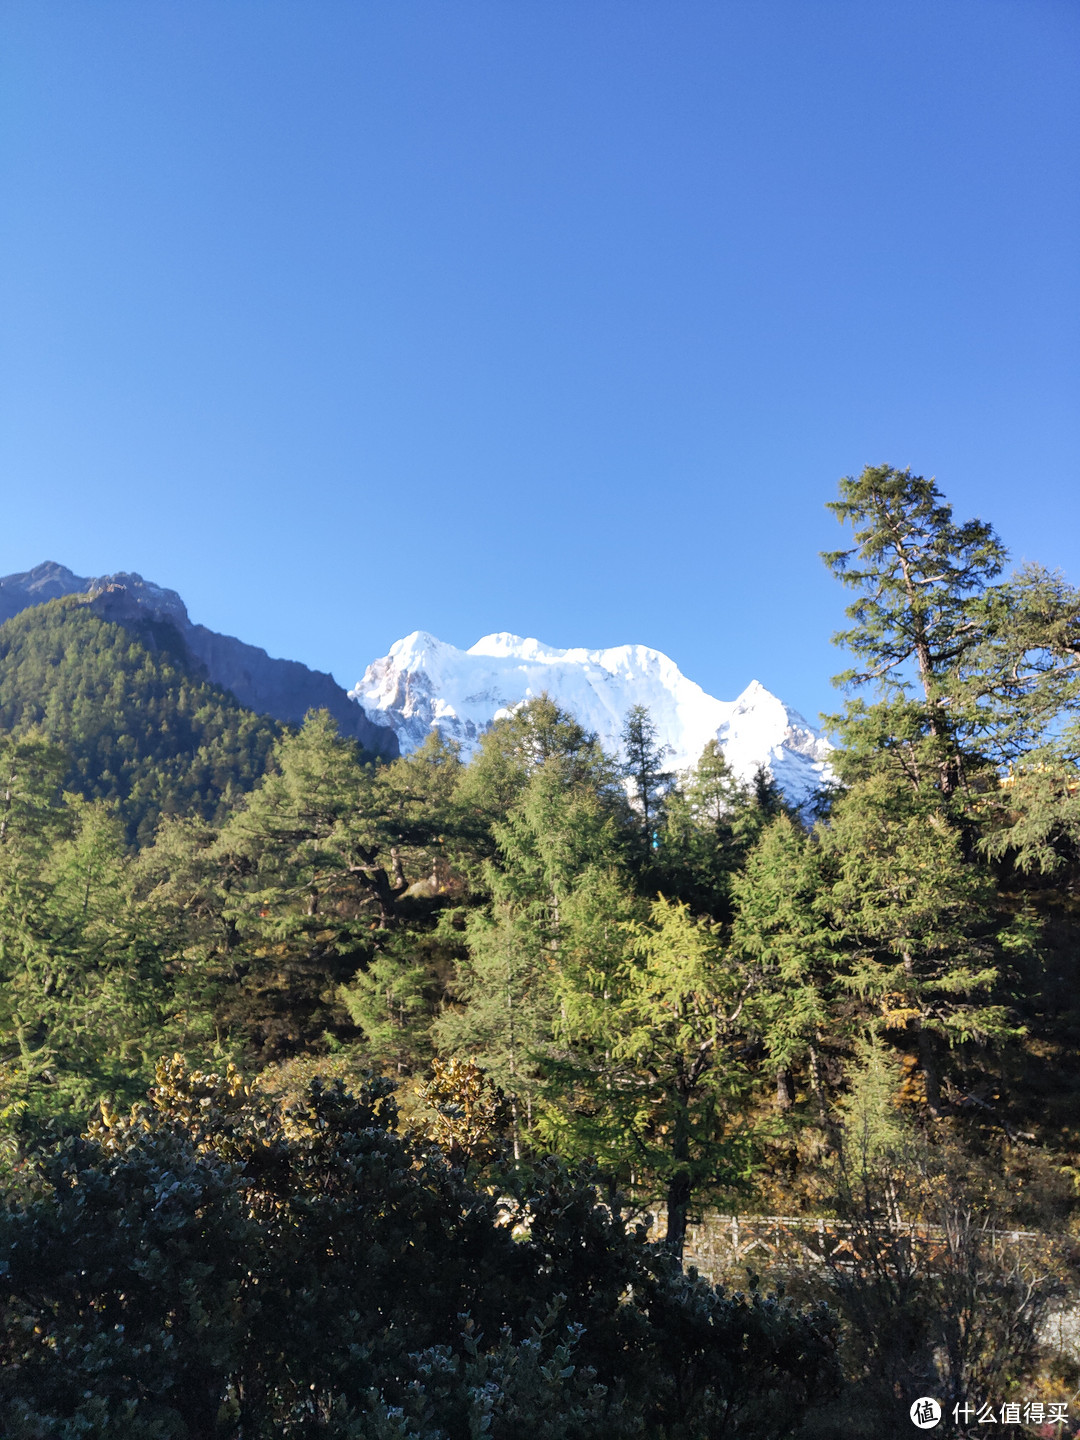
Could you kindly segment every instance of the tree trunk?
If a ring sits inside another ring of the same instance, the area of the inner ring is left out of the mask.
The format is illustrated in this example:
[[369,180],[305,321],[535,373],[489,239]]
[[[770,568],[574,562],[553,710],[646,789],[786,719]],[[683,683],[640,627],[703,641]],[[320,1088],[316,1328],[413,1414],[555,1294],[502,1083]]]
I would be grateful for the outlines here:
[[691,1194],[691,1185],[689,1173],[684,1169],[679,1169],[671,1178],[668,1185],[666,1204],[667,1228],[665,1244],[682,1264]]
[[777,1106],[782,1112],[790,1109],[794,1102],[794,1083],[792,1073],[788,1066],[782,1066],[777,1069],[776,1080],[776,1094]]
[[935,1045],[933,1036],[920,1021],[918,1033],[918,1049],[920,1066],[924,1079],[928,1109],[934,1118],[940,1118],[942,1111],[940,1084]]
[[370,869],[361,869],[360,872],[377,902],[382,923],[388,929],[396,928],[397,923],[396,896],[385,869],[377,866]]
[[822,1126],[828,1131],[830,1129],[828,1109],[821,1077],[820,1061],[817,1049],[811,1044],[808,1048],[808,1059],[811,1083],[811,1087],[815,1098]]
[[666,1204],[667,1216],[666,1245],[673,1253],[678,1261],[682,1263],[692,1186],[689,1162],[690,1152],[688,1125],[689,1118],[684,1107],[676,1114],[672,1152],[674,1168],[668,1183]]

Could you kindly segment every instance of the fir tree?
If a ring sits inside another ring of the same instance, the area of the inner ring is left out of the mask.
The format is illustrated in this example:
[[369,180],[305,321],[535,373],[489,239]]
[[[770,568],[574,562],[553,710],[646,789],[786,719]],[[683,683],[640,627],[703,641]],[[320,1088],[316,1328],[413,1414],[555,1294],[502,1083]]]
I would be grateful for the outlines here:
[[732,881],[746,860],[746,855],[771,816],[781,808],[769,779],[751,789],[739,781],[731,770],[718,740],[708,741],[696,766],[681,775],[665,799],[665,820],[656,861],[660,891],[667,896],[686,901],[693,910],[725,921],[730,915]]
[[1008,553],[990,525],[980,519],[957,524],[935,482],[881,465],[840,482],[840,498],[828,507],[853,530],[854,547],[823,556],[833,573],[860,595],[847,611],[855,625],[835,638],[851,650],[858,663],[836,679],[848,687],[871,687],[879,697],[875,704],[855,699],[835,722],[845,744],[839,760],[844,776],[854,778],[888,762],[915,788],[934,787],[948,800],[983,777],[988,765],[998,766],[1030,750],[1051,733],[1061,712],[1078,702],[1077,672],[1080,661],[1080,593],[1034,566],[999,584]]
[[[121,826],[109,807],[70,796],[59,806],[54,799],[55,760],[46,749],[37,778],[25,774],[20,807],[13,806],[0,850],[0,1106],[13,1122],[41,1123],[51,1116],[79,1115],[104,1093],[134,1098],[147,1081],[164,1034],[168,997],[159,944],[146,930],[132,896],[131,873]],[[30,743],[9,745],[7,751],[22,750],[25,769],[31,768]]]
[[466,920],[467,956],[458,965],[450,991],[458,1004],[441,1015],[436,1030],[440,1049],[474,1060],[508,1093],[517,1148],[530,1125],[542,1060],[551,1045],[555,986],[572,935],[575,898],[595,884],[597,875],[618,861],[621,846],[617,818],[626,813],[614,768],[591,737],[543,698],[520,711],[479,755],[477,777],[466,776],[462,785],[468,805],[487,789],[509,802],[504,818],[491,824],[495,853],[482,872],[492,903]]
[[881,777],[853,787],[834,808],[828,825],[817,831],[828,888],[818,901],[835,934],[843,987],[866,1007],[864,1012],[881,1031],[911,1033],[917,1043],[929,1108],[935,1115],[941,1111],[940,1074],[942,1047],[1003,1040],[1018,1033],[1008,1005],[998,991],[1003,958],[1031,946],[1024,920],[997,914],[991,876],[964,856],[963,837],[935,802]]
[[621,743],[624,756],[623,773],[630,782],[632,796],[641,831],[644,853],[659,847],[659,829],[662,817],[664,796],[674,774],[661,768],[671,747],[657,743],[657,728],[645,706],[636,704],[627,713],[621,734]]
[[749,855],[744,870],[734,879],[735,912],[732,931],[733,945],[757,975],[751,1010],[776,1076],[777,1104],[786,1111],[795,1101],[795,1072],[805,1066],[820,1122],[828,1124],[828,1108],[820,1055],[826,1030],[835,1027],[842,959],[839,939],[822,904],[828,881],[817,841],[788,816],[780,816],[769,825]]

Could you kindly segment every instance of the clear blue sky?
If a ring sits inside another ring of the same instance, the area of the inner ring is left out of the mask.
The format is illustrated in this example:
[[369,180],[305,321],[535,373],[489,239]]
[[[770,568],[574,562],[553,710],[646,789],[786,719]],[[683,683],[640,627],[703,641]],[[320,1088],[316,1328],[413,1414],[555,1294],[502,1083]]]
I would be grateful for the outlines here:
[[840,476],[883,461],[935,475],[961,515],[991,518],[1014,551],[1080,577],[1080,9],[1073,0],[790,0],[492,0],[6,1],[0,14],[0,574],[54,558],[85,574],[131,568],[182,592],[194,619],[353,681],[397,637],[421,627],[462,646],[502,628],[563,645],[653,644],[725,699],[755,677],[812,716],[829,704],[843,598],[816,558],[840,533],[822,508]]

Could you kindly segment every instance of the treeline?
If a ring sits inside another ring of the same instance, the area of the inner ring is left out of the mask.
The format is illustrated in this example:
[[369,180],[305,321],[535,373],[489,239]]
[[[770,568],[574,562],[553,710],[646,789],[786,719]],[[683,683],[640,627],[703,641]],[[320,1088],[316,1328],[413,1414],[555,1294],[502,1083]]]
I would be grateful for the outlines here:
[[[246,796],[162,816],[152,839],[136,848],[117,806],[64,791],[73,761],[40,730],[6,734],[0,760],[0,934],[3,1120],[14,1176],[43,1133],[80,1130],[98,1097],[119,1108],[142,1098],[164,1053],[223,1074],[230,1063],[267,1105],[311,1107],[335,1079],[364,1095],[372,1073],[393,1079],[410,1139],[385,1145],[441,1145],[456,1174],[483,1193],[525,1185],[552,1154],[590,1166],[610,1205],[660,1206],[674,1257],[697,1206],[912,1215],[961,1184],[968,1209],[1060,1231],[1071,1223],[1078,1157],[1073,1122],[1080,1078],[1075,967],[1080,826],[1075,711],[1080,694],[1080,593],[1036,566],[1006,576],[1006,552],[988,523],[958,524],[932,481],[879,466],[843,483],[834,509],[852,541],[826,561],[853,593],[844,712],[832,718],[837,784],[810,811],[794,812],[765,775],[740,785],[714,742],[688,774],[670,775],[647,712],[631,711],[619,760],[546,696],[493,725],[469,765],[439,737],[391,764],[371,764],[323,713],[274,738],[265,772]],[[187,1167],[203,1165],[208,1149],[172,1102],[61,1152],[48,1173],[57,1195],[81,1166],[150,1165],[146,1146],[181,1146]],[[652,1436],[792,1433],[792,1411],[772,1430],[712,1416],[714,1376],[696,1419],[652,1418]],[[390,1420],[299,1421],[287,1434],[427,1435]],[[263,1119],[268,1150],[313,1144],[311,1124]],[[781,1306],[777,1344],[807,1345],[817,1322]],[[216,1150],[251,1179],[254,1161],[223,1120]],[[589,1362],[611,1404],[628,1382],[604,1358]],[[988,1361],[984,1353],[949,1382],[960,1395]],[[264,1216],[298,1204],[303,1185],[264,1203]],[[856,1364],[871,1378],[882,1357],[868,1342]],[[925,1366],[943,1347],[927,1330],[917,1346]],[[603,1433],[583,1391],[582,1433]],[[460,1419],[430,1434],[473,1434]],[[230,1380],[235,1408],[250,1381]]]

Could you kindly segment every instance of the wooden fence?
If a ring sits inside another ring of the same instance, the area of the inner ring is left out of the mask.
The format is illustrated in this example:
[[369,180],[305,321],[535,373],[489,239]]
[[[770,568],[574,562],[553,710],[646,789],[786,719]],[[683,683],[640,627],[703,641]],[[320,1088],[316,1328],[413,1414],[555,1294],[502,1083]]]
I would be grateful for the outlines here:
[[[931,1264],[946,1257],[958,1239],[944,1227],[910,1222],[868,1224],[820,1217],[765,1216],[708,1214],[689,1226],[683,1261],[715,1281],[747,1267],[765,1272],[812,1266],[848,1266],[872,1258],[900,1260],[901,1256]],[[1029,1253],[1045,1245],[1050,1238],[1034,1231],[978,1229],[980,1240],[998,1252]],[[653,1238],[662,1239],[665,1228],[661,1220],[652,1230]]]

